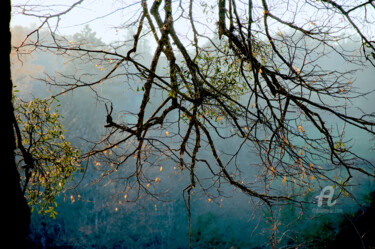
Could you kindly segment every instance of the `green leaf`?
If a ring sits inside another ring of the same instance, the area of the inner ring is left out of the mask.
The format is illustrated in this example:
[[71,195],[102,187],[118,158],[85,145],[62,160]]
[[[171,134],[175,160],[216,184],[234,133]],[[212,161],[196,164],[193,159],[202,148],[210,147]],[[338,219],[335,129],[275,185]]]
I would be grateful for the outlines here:
[[[35,163],[34,168],[31,172],[31,178],[27,187],[26,196],[31,207],[32,211],[38,210],[38,214],[44,215],[49,213],[51,218],[55,219],[58,214],[54,209],[58,206],[55,197],[63,191],[68,179],[73,179],[74,173],[83,170],[78,160],[81,153],[79,149],[73,148],[69,142],[65,140],[63,127],[61,123],[62,116],[58,115],[56,109],[59,105],[52,107],[53,100],[35,98],[29,102],[23,102],[19,100],[14,102],[15,108],[15,112],[22,135],[22,140],[26,150],[30,153],[33,158]],[[16,151],[19,164],[23,162],[22,154],[20,151]],[[24,174],[20,173],[24,185],[25,178]]]

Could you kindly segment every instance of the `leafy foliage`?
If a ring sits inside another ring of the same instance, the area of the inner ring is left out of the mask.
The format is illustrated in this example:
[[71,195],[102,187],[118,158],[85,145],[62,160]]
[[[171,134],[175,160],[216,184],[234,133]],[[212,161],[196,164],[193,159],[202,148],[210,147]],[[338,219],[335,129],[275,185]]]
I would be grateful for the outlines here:
[[25,102],[18,98],[15,101],[15,107],[16,119],[22,135],[22,144],[27,152],[33,157],[34,164],[31,168],[31,172],[29,176],[24,165],[25,161],[20,150],[17,151],[18,159],[18,170],[25,169],[25,174],[22,175],[22,181],[25,186],[25,191],[29,204],[33,210],[36,206],[41,214],[48,214],[54,219],[57,213],[54,209],[57,205],[56,198],[64,189],[69,180],[73,180],[73,176],[75,172],[81,169],[79,162],[80,154],[80,150],[73,148],[71,144],[65,140],[63,127],[60,121],[62,117],[53,106],[54,99],[42,99],[36,98],[30,101]]

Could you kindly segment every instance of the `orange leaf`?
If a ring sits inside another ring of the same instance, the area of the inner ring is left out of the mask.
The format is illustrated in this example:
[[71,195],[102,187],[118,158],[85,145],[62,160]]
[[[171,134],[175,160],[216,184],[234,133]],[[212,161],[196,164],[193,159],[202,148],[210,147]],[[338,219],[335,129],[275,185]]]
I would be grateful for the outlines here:
[[285,143],[288,144],[288,142],[283,134],[282,138]]

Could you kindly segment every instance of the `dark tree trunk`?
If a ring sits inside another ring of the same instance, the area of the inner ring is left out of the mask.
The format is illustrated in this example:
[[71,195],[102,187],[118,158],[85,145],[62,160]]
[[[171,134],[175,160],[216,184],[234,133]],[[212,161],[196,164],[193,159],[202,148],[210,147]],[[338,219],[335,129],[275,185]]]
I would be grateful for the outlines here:
[[11,39],[10,27],[11,9],[10,1],[5,4],[8,9],[3,12],[9,18],[7,22],[3,21],[2,25],[3,34],[7,34],[3,42],[4,46],[1,50],[2,66],[3,75],[2,76],[2,87],[0,91],[2,130],[3,138],[0,139],[1,145],[1,158],[3,159],[1,167],[1,193],[0,197],[1,201],[1,237],[3,237],[0,242],[2,246],[7,246],[10,248],[23,248],[26,234],[30,221],[30,211],[25,198],[22,193],[20,183],[20,177],[16,167],[15,158],[15,138],[13,126],[12,82],[10,65]]

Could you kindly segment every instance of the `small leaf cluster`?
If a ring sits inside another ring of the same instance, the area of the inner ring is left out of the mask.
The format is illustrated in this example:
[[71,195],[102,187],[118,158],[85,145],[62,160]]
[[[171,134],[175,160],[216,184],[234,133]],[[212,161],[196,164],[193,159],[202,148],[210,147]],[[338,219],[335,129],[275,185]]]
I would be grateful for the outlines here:
[[247,93],[249,89],[246,83],[242,78],[241,71],[241,61],[235,58],[230,54],[230,50],[227,44],[221,44],[220,51],[210,51],[210,47],[201,49],[195,58],[195,62],[198,67],[200,72],[205,80],[202,85],[206,93],[210,94],[204,98],[202,107],[201,114],[216,121],[221,121],[222,117],[225,116],[225,111],[222,106],[222,103],[226,103],[228,108],[235,113],[238,111],[233,103],[227,99],[229,97],[235,100],[239,100],[239,98]]

